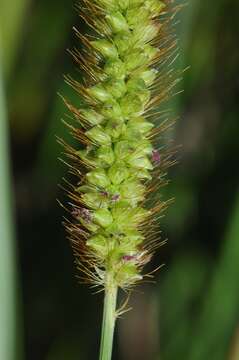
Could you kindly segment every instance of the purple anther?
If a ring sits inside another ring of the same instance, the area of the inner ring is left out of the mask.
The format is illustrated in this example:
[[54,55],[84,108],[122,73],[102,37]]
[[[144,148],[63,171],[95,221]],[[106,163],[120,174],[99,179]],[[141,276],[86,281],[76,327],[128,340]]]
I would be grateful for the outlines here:
[[80,215],[84,221],[88,223],[91,222],[92,218],[91,214],[89,210],[85,208],[82,208],[80,212]]
[[88,223],[91,222],[92,218],[91,214],[89,210],[85,208],[74,208],[71,213],[72,215],[73,216],[77,218],[80,217],[83,218],[81,219]]
[[80,216],[80,209],[76,208],[74,208],[71,212],[72,216],[76,217]]
[[161,159],[161,158],[160,154],[158,150],[153,150],[152,153],[152,161],[158,164],[160,163]]
[[137,257],[134,255],[124,255],[122,258],[123,260],[127,262],[127,261],[131,261],[136,259]]
[[100,194],[101,195],[105,197],[108,197],[109,193],[106,191],[101,191]]
[[119,200],[120,196],[119,194],[116,194],[112,196],[111,200],[116,202],[117,201]]

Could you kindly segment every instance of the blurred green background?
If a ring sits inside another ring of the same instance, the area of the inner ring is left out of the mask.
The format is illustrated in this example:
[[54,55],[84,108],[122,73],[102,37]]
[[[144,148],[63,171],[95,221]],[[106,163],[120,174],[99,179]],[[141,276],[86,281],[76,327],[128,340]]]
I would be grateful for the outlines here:
[[[173,133],[177,144],[182,144],[179,154],[179,164],[169,171],[171,183],[164,191],[164,197],[175,197],[175,201],[161,222],[163,236],[169,239],[167,245],[161,248],[154,260],[154,265],[166,263],[157,276],[155,284],[146,284],[133,294],[131,300],[134,310],[125,315],[118,323],[113,360],[239,360],[239,354],[239,139],[239,49],[238,45],[239,23],[239,0],[221,0],[205,2],[198,0],[190,0],[175,22],[181,54],[175,67],[183,69],[190,65],[181,83],[184,92],[174,98],[171,105],[173,112],[181,116]],[[65,131],[60,120],[66,111],[57,91],[71,97],[75,96],[64,83],[62,74],[70,73],[79,80],[81,76],[65,49],[81,45],[71,32],[74,24],[83,32],[85,27],[75,12],[73,0],[0,0],[0,253],[0,360],[56,360],[97,359],[102,313],[102,294],[94,295],[88,287],[77,285],[72,255],[61,225],[62,211],[56,203],[56,197],[62,200],[64,196],[58,186],[66,170],[57,159],[63,150],[56,144],[55,135],[62,136]]]

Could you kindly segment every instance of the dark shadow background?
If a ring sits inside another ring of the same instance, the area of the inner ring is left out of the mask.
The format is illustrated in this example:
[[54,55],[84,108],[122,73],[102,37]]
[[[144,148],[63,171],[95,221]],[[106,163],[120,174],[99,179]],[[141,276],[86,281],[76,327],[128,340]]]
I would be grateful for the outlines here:
[[[175,197],[175,201],[161,222],[163,233],[169,240],[154,259],[155,264],[166,263],[156,278],[158,283],[145,285],[133,294],[131,302],[135,309],[119,320],[113,360],[234,360],[239,359],[239,197],[238,189],[239,171],[238,161],[239,153],[239,50],[238,46],[239,22],[239,9],[238,0],[221,0],[206,2],[191,0],[178,18],[177,29],[181,54],[176,67],[184,69],[190,64],[190,69],[185,71],[181,85],[184,92],[177,96],[172,103],[173,112],[181,116],[173,133],[177,144],[183,144],[179,154],[180,162],[170,172],[171,183],[164,192],[165,197]],[[70,247],[66,240],[61,224],[63,212],[57,204],[56,198],[63,199],[63,194],[57,185],[65,174],[65,169],[57,159],[63,150],[56,144],[55,135],[62,136],[65,131],[60,120],[66,111],[56,92],[72,97],[76,96],[64,83],[62,74],[72,73],[77,79],[81,78],[65,49],[81,45],[71,32],[74,24],[83,32],[85,28],[73,8],[74,0],[15,0],[5,4],[6,17],[2,20],[6,86],[11,135],[11,153],[14,182],[20,279],[22,301],[25,360],[56,360],[97,359],[101,322],[102,294],[92,295],[93,291],[82,285],[78,286]]]

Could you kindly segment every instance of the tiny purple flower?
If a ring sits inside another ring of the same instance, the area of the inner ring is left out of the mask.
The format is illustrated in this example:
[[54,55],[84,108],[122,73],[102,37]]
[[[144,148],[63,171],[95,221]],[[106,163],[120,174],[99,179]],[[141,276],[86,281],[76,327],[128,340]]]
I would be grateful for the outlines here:
[[127,261],[131,261],[136,259],[137,257],[134,255],[124,255],[122,258],[123,260],[127,262]]
[[80,214],[83,220],[87,222],[87,223],[91,222],[92,218],[91,214],[89,210],[85,208],[82,208],[81,210],[81,214]]
[[86,222],[88,223],[91,222],[92,218],[91,214],[89,210],[85,208],[74,208],[71,213],[72,215],[73,216],[77,218],[80,217]]
[[105,197],[108,197],[109,193],[106,191],[101,191],[100,194],[101,195]]
[[160,154],[158,150],[153,150],[152,153],[152,161],[158,164],[160,163],[161,159],[161,158]]
[[116,194],[112,196],[111,200],[114,201],[118,201],[120,197],[120,195],[118,194]]
[[80,216],[80,209],[76,208],[72,208],[74,209],[71,211],[72,216],[76,217]]

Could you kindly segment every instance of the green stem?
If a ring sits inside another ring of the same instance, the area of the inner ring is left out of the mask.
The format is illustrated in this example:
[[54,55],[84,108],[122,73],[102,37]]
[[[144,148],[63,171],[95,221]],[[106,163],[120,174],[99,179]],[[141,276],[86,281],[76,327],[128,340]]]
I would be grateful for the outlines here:
[[7,113],[4,90],[2,66],[2,52],[0,43],[0,200],[0,260],[0,292],[1,296],[0,307],[0,359],[12,360],[15,359],[21,359],[21,344],[17,342],[21,336],[21,332],[18,327],[19,323],[18,313],[17,312],[18,308],[17,275],[14,225],[12,207],[12,197],[13,191],[11,181],[8,136],[8,129],[9,125],[7,117]]
[[111,360],[112,355],[113,341],[114,332],[116,317],[117,290],[117,286],[108,279],[105,288],[104,309],[103,313],[102,330],[101,339],[100,352],[100,356],[99,360]]

